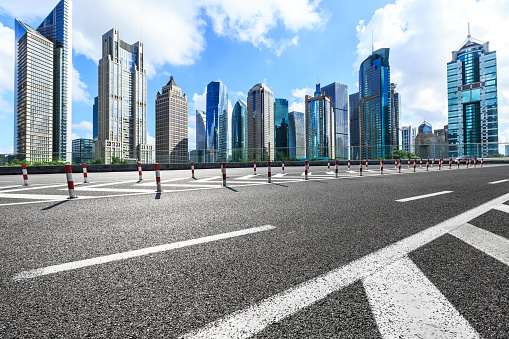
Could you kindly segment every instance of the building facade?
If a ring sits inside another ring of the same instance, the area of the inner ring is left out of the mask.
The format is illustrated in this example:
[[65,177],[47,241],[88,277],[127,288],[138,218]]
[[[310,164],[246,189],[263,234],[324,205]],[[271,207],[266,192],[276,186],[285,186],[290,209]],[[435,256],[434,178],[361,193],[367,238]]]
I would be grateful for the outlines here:
[[326,86],[321,87],[321,91],[328,97],[330,98],[333,111],[333,120],[335,144],[335,159],[349,159],[349,148],[350,144],[349,135],[349,127],[350,123],[348,105],[349,104],[348,87],[340,83],[334,82]]
[[143,44],[139,42],[131,45],[120,39],[119,30],[113,29],[102,36],[102,57],[99,61],[98,72],[98,139],[95,144],[95,149],[98,157],[104,159],[105,163],[110,163],[113,156],[128,160],[145,162],[152,161],[151,147],[147,143],[147,74],[144,65],[144,59]]
[[359,109],[359,92],[349,95],[349,101],[350,123],[350,159],[355,160],[360,160],[360,132]]
[[226,86],[220,81],[212,81],[207,85],[206,108],[206,144],[207,142],[206,158],[208,162],[226,161],[228,152],[228,96]]
[[[391,113],[391,119],[394,123],[394,126],[391,131],[392,135],[393,143],[394,146],[400,146],[401,141],[400,137],[401,131],[399,122],[400,120],[400,94],[396,90],[397,84],[391,82],[390,87],[390,91]],[[400,149],[398,148],[394,147],[396,149]]]
[[288,158],[289,154],[288,145],[288,139],[289,135],[288,126],[288,99],[276,98],[274,101],[274,137],[276,157],[277,160]]
[[94,98],[93,111],[93,140],[96,141],[98,140],[98,97],[96,97]]
[[415,153],[415,140],[417,133],[417,129],[410,126],[402,126],[404,127],[401,127],[402,134],[401,132],[402,138],[402,150],[406,151],[407,152]]
[[[196,153],[195,151],[196,162],[205,162],[206,148],[207,148],[206,139],[206,112],[198,110],[196,110]],[[190,161],[195,161],[194,159]]]
[[320,84],[317,84],[315,92],[313,97],[306,95],[305,100],[305,122],[306,144],[306,157],[311,159],[330,158],[334,159],[335,153],[334,117],[330,98],[321,90]]
[[72,162],[76,164],[80,164],[85,163],[89,161],[91,162],[95,160],[95,153],[94,140],[90,139],[82,138],[72,140]]
[[489,51],[489,42],[483,43],[471,37],[469,32],[467,39],[459,50],[452,52],[452,61],[447,64],[448,112],[448,122],[449,128],[448,135],[450,156],[470,155],[479,158],[498,153],[498,111],[497,88],[497,68],[496,51]]
[[232,142],[232,161],[247,161],[248,157],[247,143],[247,105],[244,101],[239,99],[236,103],[233,108],[232,117],[232,132],[231,136]]
[[169,81],[156,96],[155,105],[155,138],[156,162],[161,163],[186,163],[189,161],[188,148],[188,106],[187,97],[177,85],[172,75]]
[[375,51],[367,58],[362,62],[359,72],[359,111],[361,158],[372,159],[385,158],[391,151],[395,149],[393,145],[396,145],[397,130],[394,119],[392,117],[390,76],[389,53],[389,48],[383,48]]
[[250,160],[274,160],[275,155],[274,128],[274,99],[273,94],[269,88],[264,84],[259,83],[252,87],[249,92],[247,97],[248,131],[248,140],[249,156]]
[[289,112],[289,127],[288,125],[289,133],[289,158],[301,160],[306,158],[306,144],[305,121],[305,114],[302,112],[291,111],[293,112]]
[[418,132],[416,136],[415,143],[416,155],[421,158],[426,159],[430,159],[437,158],[436,148],[438,140],[436,135],[432,131],[432,125],[425,121],[418,127]]

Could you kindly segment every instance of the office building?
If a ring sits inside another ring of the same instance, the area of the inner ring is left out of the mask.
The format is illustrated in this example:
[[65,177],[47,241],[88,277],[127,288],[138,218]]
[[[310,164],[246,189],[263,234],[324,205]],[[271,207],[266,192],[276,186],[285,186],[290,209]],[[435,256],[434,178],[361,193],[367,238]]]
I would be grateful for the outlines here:
[[321,87],[321,91],[328,97],[330,98],[333,112],[333,120],[335,143],[335,159],[349,159],[349,148],[350,144],[349,139],[349,126],[350,124],[348,106],[349,102],[348,87],[340,83],[334,82],[326,86]]
[[232,142],[232,157],[233,161],[247,161],[248,157],[247,144],[247,126],[248,128],[247,119],[247,105],[244,101],[239,99],[236,103],[233,108],[232,117],[232,132],[231,136]]
[[360,132],[361,157],[365,159],[373,159],[384,158],[393,150],[396,143],[397,130],[394,119],[392,117],[390,76],[389,53],[389,48],[383,48],[375,51],[367,58],[362,62],[359,72],[359,110]]
[[208,162],[218,162],[227,160],[228,146],[228,96],[226,86],[220,81],[212,81],[207,85],[206,108],[206,158]]
[[509,156],[509,145],[505,145],[505,156]]
[[98,140],[98,97],[96,97],[94,98],[93,111],[93,140],[96,141]]
[[330,98],[326,96],[322,90],[321,92],[320,84],[317,84],[313,97],[306,95],[305,100],[305,117],[306,149],[306,157],[310,159],[317,159],[330,158],[334,159],[335,153],[334,117]]
[[95,153],[94,140],[90,139],[82,138],[72,140],[72,162],[76,164],[80,164],[85,163],[89,161],[91,162],[95,160]]
[[401,132],[402,138],[402,150],[406,151],[407,152],[415,153],[415,140],[417,133],[417,129],[410,126],[404,126],[401,128],[402,134]]
[[288,158],[289,154],[288,145],[288,99],[275,98],[274,101],[274,137],[276,157],[277,160],[282,160]]
[[[205,162],[205,157],[207,145],[206,144],[206,112],[198,110],[196,110],[196,130],[195,128],[196,134],[196,153],[195,151],[196,162]],[[195,161],[194,159],[190,161]]]
[[393,126],[394,126],[391,130],[394,149],[401,149],[399,148],[401,141],[400,137],[401,131],[399,122],[400,120],[400,94],[396,90],[397,84],[391,82],[390,87],[390,92],[391,114],[391,119],[394,123]]
[[[51,158],[71,161],[72,92],[72,0],[61,0],[43,21],[36,30],[19,20],[15,20],[15,84],[14,153],[22,153],[34,160],[46,161]],[[48,118],[48,104],[51,117],[51,128],[47,130]],[[51,133],[51,142],[48,142],[47,133]],[[48,90],[52,91],[52,95],[48,97]],[[51,87],[47,86],[51,81]],[[52,55],[48,56],[50,50]]]
[[359,92],[349,95],[349,102],[350,124],[350,159],[355,160],[360,160],[360,132],[359,109]]
[[293,112],[289,112],[289,122],[288,126],[289,132],[289,158],[301,160],[306,158],[306,144],[305,121],[305,116],[303,112],[291,111]]
[[264,84],[258,83],[249,90],[247,101],[248,119],[248,140],[249,156],[250,160],[274,160],[275,153],[274,130],[274,101],[273,94],[269,88]]
[[463,155],[468,155],[476,157],[486,157],[491,154],[498,154],[498,112],[497,89],[497,68],[496,51],[489,51],[489,42],[482,42],[472,38],[469,31],[467,39],[458,50],[452,52],[452,61],[447,64],[448,112],[448,122],[449,128],[448,135],[450,156],[455,157]]
[[421,158],[425,159],[429,159],[438,158],[437,148],[438,140],[437,135],[434,134],[432,130],[432,125],[425,121],[418,127],[418,132],[416,136],[415,143],[416,155]]
[[187,97],[177,85],[172,75],[169,81],[156,96],[155,105],[155,138],[156,162],[161,163],[186,163],[189,161],[188,148],[188,106]]
[[143,44],[139,42],[129,44],[120,39],[120,31],[112,29],[102,36],[102,57],[99,61],[98,72],[98,139],[95,144],[96,155],[102,158],[106,163],[110,163],[113,156],[128,160],[146,162],[152,161],[152,148],[147,142],[147,74],[144,65],[144,57]]

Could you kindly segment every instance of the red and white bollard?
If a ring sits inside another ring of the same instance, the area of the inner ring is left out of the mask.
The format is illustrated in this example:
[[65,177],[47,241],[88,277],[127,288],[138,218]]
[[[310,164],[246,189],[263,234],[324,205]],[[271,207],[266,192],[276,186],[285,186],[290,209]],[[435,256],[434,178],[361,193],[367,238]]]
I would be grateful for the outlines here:
[[449,162],[449,169],[452,169],[452,160],[450,157]]
[[441,163],[440,159],[438,165],[438,170],[441,170],[442,161]]
[[141,162],[138,162],[138,167],[139,177],[139,181],[143,180],[142,179],[142,171]]
[[381,159],[380,164],[380,174],[383,174],[383,161],[384,163],[383,159]]
[[426,166],[426,170],[429,171],[429,163],[427,160]]
[[398,165],[398,161],[396,158],[395,160],[395,168],[396,170]]
[[480,166],[483,167],[483,158],[481,158],[481,161]]
[[308,180],[308,175],[309,161],[306,160],[305,163],[305,173],[304,171],[305,176],[305,180]]
[[422,168],[422,157],[420,160],[420,168]]
[[474,158],[473,162],[474,160],[474,168],[476,168],[477,158]]
[[254,161],[254,175],[258,174],[256,172],[256,161]]
[[191,162],[191,166],[192,176],[193,180],[195,177],[195,173],[194,162]]
[[461,168],[460,167],[460,163],[457,159],[456,161],[457,165],[457,169]]
[[413,171],[416,172],[416,160],[414,159],[413,167]]
[[330,160],[328,160],[328,166],[327,171],[330,171]]
[[284,161],[282,161],[282,174],[284,174]]
[[268,183],[271,183],[271,161],[268,161]]
[[27,172],[27,168],[25,164],[22,164],[22,174],[23,176],[24,186],[29,186],[29,184]]
[[408,169],[410,169],[410,159],[408,159]]
[[83,169],[84,183],[88,183],[89,181],[88,182],[88,177],[87,168],[85,163],[83,163],[82,166]]
[[350,160],[348,160],[348,171],[350,171]]
[[162,193],[161,179],[160,176],[160,167],[158,163],[156,163],[155,166],[156,184],[156,192],[158,193]]
[[338,160],[335,160],[335,177],[338,178],[339,164]]
[[398,173],[401,173],[401,159],[399,162],[398,169]]
[[368,159],[366,159],[365,164],[365,169],[367,172],[368,168]]
[[432,168],[434,165],[435,159],[433,158],[431,165]]
[[66,177],[68,186],[69,194],[69,199],[73,199],[76,198],[74,187],[74,184],[72,174],[72,169],[71,165],[65,165]]
[[226,181],[226,166],[225,162],[221,162],[222,176],[222,186],[226,187],[227,186]]
[[362,176],[362,160],[360,160],[359,165],[359,176]]

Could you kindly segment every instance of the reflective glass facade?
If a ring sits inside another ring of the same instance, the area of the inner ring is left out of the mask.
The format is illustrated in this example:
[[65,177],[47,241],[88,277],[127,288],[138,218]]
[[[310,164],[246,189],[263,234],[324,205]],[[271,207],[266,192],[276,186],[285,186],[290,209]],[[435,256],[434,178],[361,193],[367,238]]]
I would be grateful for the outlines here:
[[198,110],[196,110],[196,149],[196,162],[205,162],[205,150],[207,146],[206,143],[206,112]]
[[306,158],[306,145],[305,122],[305,116],[303,112],[291,111],[293,112],[289,112],[289,159],[297,159],[301,160]]
[[325,96],[330,97],[333,111],[333,120],[335,143],[335,159],[348,159],[349,155],[349,150],[348,146],[350,146],[349,137],[349,128],[350,122],[349,118],[348,103],[349,99],[348,92],[348,88],[346,85],[335,82],[321,88],[321,91],[324,92]]
[[285,159],[289,157],[288,146],[288,99],[276,98],[274,101],[274,132],[275,130],[274,137],[276,155],[276,159]]
[[360,156],[360,136],[359,105],[359,92],[349,95],[349,101],[350,123],[350,144],[351,148],[350,153],[350,158],[353,160],[359,160]]
[[316,90],[313,97],[307,96],[305,98],[305,122],[306,144],[306,157],[310,159],[329,158],[334,158],[335,154],[335,147],[334,124],[333,112],[331,102],[329,97],[325,96],[324,92],[321,91],[320,84],[316,84]]
[[406,151],[407,152],[415,153],[415,141],[416,135],[417,133],[416,128],[412,128],[411,126],[404,126],[401,128],[402,132],[402,150]]
[[94,140],[90,139],[80,138],[72,140],[72,158],[73,163],[80,164],[85,163],[89,161],[91,162],[95,160],[95,151]]
[[233,161],[244,161],[248,159],[247,146],[247,105],[243,100],[238,100],[233,108],[231,126],[232,124],[232,157]]
[[498,115],[496,51],[490,52],[488,42],[482,43],[474,39],[469,35],[466,41],[460,49],[452,53],[452,61],[447,64],[448,112],[448,139],[450,156],[469,155],[477,157],[486,157],[490,154],[498,153]]
[[267,159],[274,160],[275,156],[274,108],[274,99],[273,94],[269,88],[264,84],[259,83],[252,87],[248,93],[247,103],[248,117],[248,147],[250,151],[249,160],[260,159]]
[[93,139],[94,141],[98,140],[98,97],[96,97],[94,98],[93,111]]
[[359,72],[359,110],[360,132],[361,157],[365,159],[372,159],[385,158],[394,148],[397,131],[394,121],[391,116],[390,70],[389,59],[389,48],[383,48],[377,50],[370,56],[362,62]]
[[399,120],[400,122],[400,94],[396,90],[397,84],[391,82],[390,87],[390,91],[391,97],[390,95],[391,109],[391,120],[393,123],[393,128],[391,129],[392,145],[400,145],[400,141],[399,137],[400,127]]
[[212,81],[207,85],[206,108],[206,140],[208,152],[208,161],[226,161],[227,156],[228,126],[228,96],[226,86],[220,81]]

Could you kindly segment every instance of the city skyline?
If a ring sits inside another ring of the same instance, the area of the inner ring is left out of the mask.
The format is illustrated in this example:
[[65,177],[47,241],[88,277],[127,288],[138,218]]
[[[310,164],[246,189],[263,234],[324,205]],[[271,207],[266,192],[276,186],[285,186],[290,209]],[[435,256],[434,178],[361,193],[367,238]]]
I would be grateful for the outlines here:
[[[202,35],[208,44],[192,61],[190,65],[167,60],[157,65],[153,58],[171,58],[158,55],[146,56],[150,61],[148,92],[148,126],[149,139],[155,137],[154,101],[156,92],[168,81],[170,75],[178,76],[182,89],[189,95],[190,149],[194,148],[195,109],[206,109],[200,101],[204,96],[203,89],[210,80],[221,79],[229,86],[229,116],[233,105],[239,98],[244,100],[251,83],[264,82],[272,89],[275,97],[289,99],[289,110],[303,111],[303,96],[312,92],[318,76],[321,83],[341,82],[349,86],[349,94],[356,91],[356,80],[353,74],[359,64],[357,60],[371,52],[371,31],[374,27],[374,47],[391,47],[391,80],[397,83],[403,98],[401,125],[417,125],[425,119],[438,126],[446,124],[447,116],[446,87],[441,82],[444,78],[444,63],[440,65],[425,53],[421,57],[415,49],[401,52],[410,42],[424,37],[428,39],[437,38],[433,28],[421,26],[423,33],[416,32],[417,19],[414,14],[420,1],[413,5],[403,1],[394,4],[380,6],[374,2],[368,2],[363,10],[351,5],[338,6],[322,2],[304,8],[311,14],[316,26],[303,25],[292,30],[290,24],[281,22],[261,32],[261,37],[272,38],[271,47],[260,43],[255,48],[252,40],[243,41],[235,34],[226,36],[215,30],[215,20],[210,11],[204,16],[207,27]],[[96,41],[91,45],[88,52],[84,52],[83,41],[75,37],[84,32],[81,16],[87,13],[76,15],[80,3],[74,2],[74,50],[75,68],[80,77],[75,85],[88,95],[87,103],[79,102],[80,90],[76,91],[73,109],[76,113],[73,119],[74,131],[73,137],[92,137],[92,99],[96,94],[94,74],[95,62],[89,59]],[[450,6],[454,5],[465,9],[466,14],[454,22],[462,24],[449,31],[448,41],[440,40],[440,53],[448,56],[440,58],[450,61],[450,53],[465,36],[467,23],[471,22],[472,34],[482,40],[490,40],[491,48],[497,50],[499,67],[505,67],[500,37],[495,28],[481,23],[471,14],[479,10],[494,12],[498,5],[488,2],[461,4],[457,2],[449,2]],[[332,63],[329,59],[320,60],[320,65],[326,61],[327,67],[320,71],[309,71],[306,67],[319,61],[308,54],[297,57],[309,44],[330,42],[330,35],[338,29],[346,31],[341,35],[349,58],[341,57]],[[406,79],[411,76],[408,68],[401,64],[401,58],[414,57],[414,64],[424,65],[424,56],[438,66],[431,68],[431,74],[437,74],[441,79],[421,90],[415,90],[415,86],[424,84],[421,72],[415,82],[399,81],[396,76]],[[158,37],[143,23],[143,39],[139,28],[120,19],[117,25],[127,41],[142,40],[148,49],[148,41]],[[22,17],[23,11],[13,5],[1,5],[0,21],[5,32],[13,26],[9,21],[14,16]],[[231,61],[229,57],[219,63],[218,52],[223,49],[237,48],[243,57],[246,53],[252,55],[241,64],[235,62],[230,66]],[[501,143],[506,140],[504,134],[508,126],[503,120],[506,100],[502,75],[499,80],[499,97],[501,125],[499,130]],[[28,16],[28,23],[40,22],[52,7],[48,5],[38,5],[33,8]],[[279,42],[298,35],[297,44],[291,44],[281,51],[272,48]],[[437,93],[424,109],[413,109],[415,105],[422,106],[422,96],[430,92]],[[396,28],[385,23],[382,13],[394,16],[402,26]],[[339,24],[337,20],[343,17],[338,8],[355,15],[344,23]],[[383,34],[389,29],[396,29],[397,34],[391,41]],[[99,21],[100,25],[114,26],[114,15],[110,15],[109,20]],[[274,13],[278,18],[287,12],[278,6]],[[396,8],[407,9],[406,15],[397,15]],[[8,139],[0,148],[8,149],[11,143]],[[8,106],[10,96],[0,94]],[[6,113],[0,112],[7,119],[14,118]],[[4,135],[12,135],[12,131],[5,130]],[[253,63],[250,58],[256,58],[259,62]],[[201,72],[206,65],[210,70]],[[296,72],[295,65],[302,65]],[[451,28],[443,24],[442,29]],[[152,42],[150,49],[156,48]],[[226,12],[233,17],[235,13]]]

